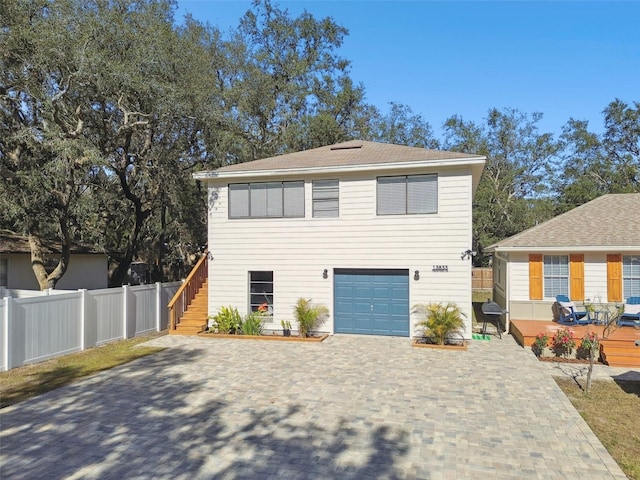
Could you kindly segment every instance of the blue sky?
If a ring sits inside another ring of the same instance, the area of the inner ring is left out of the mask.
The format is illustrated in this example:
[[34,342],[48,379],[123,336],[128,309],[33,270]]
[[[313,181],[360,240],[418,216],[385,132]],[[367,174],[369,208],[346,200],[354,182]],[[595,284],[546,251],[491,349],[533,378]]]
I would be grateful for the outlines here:
[[[603,127],[603,109],[617,97],[628,103],[640,100],[640,2],[524,1],[390,1],[350,0],[314,1],[272,1],[296,16],[305,10],[319,19],[329,16],[350,31],[338,54],[351,61],[350,77],[365,86],[367,102],[387,113],[389,101],[406,104],[433,126],[437,136],[441,135],[440,125],[454,113],[474,122],[483,122],[489,108],[515,108],[525,113],[541,112],[544,116],[539,125],[541,131],[559,134],[563,125],[571,118],[589,121],[589,129],[601,134]],[[251,6],[251,2],[242,0],[179,0],[176,18],[181,18],[186,12],[225,31],[237,26],[240,18]]]

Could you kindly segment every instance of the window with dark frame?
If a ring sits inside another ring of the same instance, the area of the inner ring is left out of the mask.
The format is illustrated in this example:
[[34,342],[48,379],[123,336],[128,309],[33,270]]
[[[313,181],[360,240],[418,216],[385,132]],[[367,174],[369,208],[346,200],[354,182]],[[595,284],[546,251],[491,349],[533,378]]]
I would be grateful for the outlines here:
[[322,218],[339,217],[339,180],[318,180],[312,182],[312,188],[313,218]]
[[264,182],[233,184],[229,184],[228,189],[229,208],[228,215],[230,219],[253,218],[304,218],[304,181],[292,181],[290,182]]
[[249,308],[251,312],[262,312],[267,315],[273,315],[274,286],[273,279],[273,271],[249,271]]
[[438,212],[438,174],[422,175],[377,177],[377,215],[433,214]]
[[4,258],[0,260],[0,286],[8,287],[8,259]]

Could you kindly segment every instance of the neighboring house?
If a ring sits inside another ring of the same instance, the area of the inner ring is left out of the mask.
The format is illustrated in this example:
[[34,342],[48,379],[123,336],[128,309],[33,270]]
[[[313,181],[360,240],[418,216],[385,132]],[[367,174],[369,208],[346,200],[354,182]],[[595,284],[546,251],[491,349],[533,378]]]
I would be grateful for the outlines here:
[[[39,286],[31,265],[31,255],[28,238],[12,234],[0,233],[0,286],[9,289],[39,290]],[[67,271],[56,285],[56,289],[64,290],[87,289],[97,289],[108,288],[108,260],[106,254],[93,251],[89,248],[73,246]],[[57,256],[61,247],[52,245],[44,245],[45,252],[52,255],[57,265]],[[49,268],[55,268],[53,263]]]
[[627,297],[640,295],[640,194],[607,194],[552,219],[488,247],[486,251],[493,254],[494,298],[502,307],[508,309],[510,319],[521,319],[554,320],[554,304],[556,295],[564,294],[579,305],[583,301],[620,305]]
[[411,317],[410,310],[415,303],[456,302],[467,315],[465,337],[471,337],[471,258],[463,254],[472,246],[472,199],[486,160],[483,156],[361,141],[350,142],[228,166],[214,171],[195,174],[195,178],[207,182],[209,191],[209,314],[214,315],[224,306],[235,306],[242,314],[266,304],[270,316],[265,327],[279,330],[281,320],[290,320],[295,328],[293,309],[298,298],[303,297],[330,307],[330,318],[321,330],[326,332],[405,336],[414,336],[416,319]]

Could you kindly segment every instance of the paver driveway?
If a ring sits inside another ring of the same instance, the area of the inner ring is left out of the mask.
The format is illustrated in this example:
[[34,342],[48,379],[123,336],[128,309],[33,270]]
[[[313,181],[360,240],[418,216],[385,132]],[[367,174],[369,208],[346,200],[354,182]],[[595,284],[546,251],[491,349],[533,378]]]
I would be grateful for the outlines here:
[[105,479],[376,478],[482,478],[599,479],[626,478],[533,354],[517,346],[511,337],[473,342],[466,353],[412,348],[408,339],[341,335],[313,344],[166,336],[151,340],[151,344],[169,346],[167,350],[3,410],[0,459],[2,479],[97,478]]

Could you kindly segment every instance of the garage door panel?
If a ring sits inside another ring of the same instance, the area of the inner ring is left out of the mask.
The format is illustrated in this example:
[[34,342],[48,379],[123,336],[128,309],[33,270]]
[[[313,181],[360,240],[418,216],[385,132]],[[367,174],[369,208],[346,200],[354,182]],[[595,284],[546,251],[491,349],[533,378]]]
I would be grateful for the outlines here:
[[335,332],[340,333],[349,333],[404,336],[409,336],[409,291],[408,270],[359,270],[352,272],[337,270],[334,278],[335,290]]

